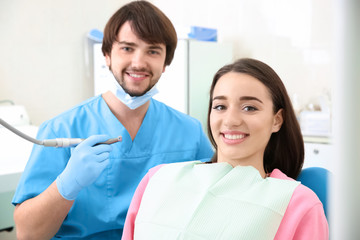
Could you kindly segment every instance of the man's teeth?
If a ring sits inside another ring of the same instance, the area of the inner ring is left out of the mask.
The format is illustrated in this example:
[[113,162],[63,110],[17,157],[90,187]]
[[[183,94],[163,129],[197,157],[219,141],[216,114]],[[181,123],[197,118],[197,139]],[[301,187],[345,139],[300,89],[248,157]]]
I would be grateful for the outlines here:
[[131,74],[129,74],[131,77],[138,78],[144,77],[145,75]]
[[235,140],[236,139],[241,139],[245,137],[245,134],[234,135],[228,134],[224,134],[224,137],[227,139]]

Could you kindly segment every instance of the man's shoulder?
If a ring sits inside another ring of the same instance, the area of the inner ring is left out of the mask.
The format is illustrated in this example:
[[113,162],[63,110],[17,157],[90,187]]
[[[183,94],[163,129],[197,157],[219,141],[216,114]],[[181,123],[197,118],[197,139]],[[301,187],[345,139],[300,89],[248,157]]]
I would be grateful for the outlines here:
[[42,125],[51,125],[72,124],[75,120],[76,119],[83,120],[90,115],[94,115],[98,114],[97,110],[96,110],[102,103],[102,99],[101,95],[100,95],[88,99],[72,107],[57,115],[50,119],[45,121]]

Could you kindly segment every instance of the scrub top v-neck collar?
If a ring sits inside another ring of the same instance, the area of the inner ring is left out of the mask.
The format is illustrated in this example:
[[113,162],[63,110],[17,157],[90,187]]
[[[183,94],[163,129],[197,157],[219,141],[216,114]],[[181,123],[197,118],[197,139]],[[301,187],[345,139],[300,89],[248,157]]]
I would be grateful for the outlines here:
[[158,114],[155,114],[154,103],[151,98],[149,106],[142,123],[133,141],[129,133],[122,123],[117,119],[108,106],[103,98],[101,99],[103,107],[101,107],[101,114],[108,129],[112,137],[122,136],[121,149],[125,152],[139,151],[146,152],[150,151],[152,139],[154,134],[153,133],[153,129],[155,129],[158,122]]

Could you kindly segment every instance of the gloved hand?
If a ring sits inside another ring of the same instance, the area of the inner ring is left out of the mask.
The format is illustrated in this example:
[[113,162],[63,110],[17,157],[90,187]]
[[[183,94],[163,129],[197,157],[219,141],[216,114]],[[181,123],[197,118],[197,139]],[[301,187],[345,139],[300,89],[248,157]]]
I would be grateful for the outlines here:
[[95,146],[94,145],[101,142],[111,139],[105,135],[95,135],[90,137],[82,142],[74,149],[72,154],[63,172],[57,177],[56,182],[59,193],[67,200],[74,200],[77,196],[81,189],[88,186],[94,182],[109,163],[109,154],[112,150],[112,146],[106,144],[102,144]]

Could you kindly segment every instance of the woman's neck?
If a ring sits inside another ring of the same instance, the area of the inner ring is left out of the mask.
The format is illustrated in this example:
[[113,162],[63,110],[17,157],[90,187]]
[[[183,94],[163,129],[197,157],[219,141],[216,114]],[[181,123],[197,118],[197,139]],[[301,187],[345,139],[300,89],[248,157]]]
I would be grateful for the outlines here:
[[229,164],[234,167],[239,166],[251,166],[258,170],[260,174],[263,178],[267,178],[267,174],[264,169],[263,162],[263,158],[247,159],[227,159],[223,157],[218,156],[218,162],[225,162]]

